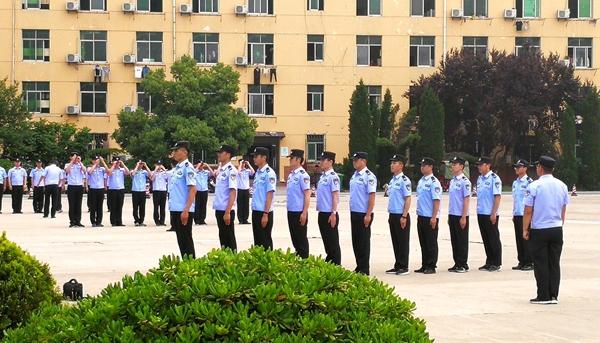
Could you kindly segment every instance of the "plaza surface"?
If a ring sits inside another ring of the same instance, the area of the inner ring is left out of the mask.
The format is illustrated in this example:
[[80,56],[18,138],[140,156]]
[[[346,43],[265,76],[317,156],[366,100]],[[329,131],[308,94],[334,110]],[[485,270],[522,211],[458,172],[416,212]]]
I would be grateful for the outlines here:
[[[531,305],[528,300],[536,296],[533,272],[512,271],[511,267],[517,264],[512,216],[512,195],[505,193],[502,198],[500,221],[501,238],[503,246],[503,269],[498,273],[483,272],[476,270],[486,259],[476,219],[476,197],[471,201],[469,272],[465,274],[450,273],[445,270],[453,265],[448,227],[446,223],[448,200],[446,193],[442,199],[442,219],[440,224],[438,269],[435,275],[414,274],[413,270],[420,267],[420,251],[416,228],[416,197],[412,203],[411,251],[410,260],[411,274],[406,276],[387,275],[385,271],[393,266],[394,259],[387,221],[387,198],[377,194],[371,243],[371,275],[394,287],[397,294],[417,303],[415,315],[427,321],[427,331],[439,342],[600,342],[600,195],[590,193],[571,198],[564,230],[564,246],[562,258],[562,280],[558,305]],[[23,215],[12,215],[10,194],[3,197],[3,213],[0,217],[0,231],[6,231],[9,238],[50,266],[52,273],[60,285],[74,277],[84,284],[84,293],[96,295],[110,283],[119,282],[124,275],[156,267],[160,256],[179,253],[174,232],[165,232],[165,227],[153,226],[151,198],[147,203],[146,220],[147,227],[133,227],[131,197],[125,198],[124,219],[125,227],[109,227],[108,212],[104,214],[104,229],[91,228],[84,200],[83,223],[87,227],[68,229],[68,202],[64,196],[62,202],[66,212],[58,214],[56,219],[43,219],[41,214],[33,214],[31,200],[24,199]],[[197,255],[201,256],[219,245],[211,195],[206,226],[194,226],[193,230]],[[351,242],[348,203],[348,193],[342,193],[339,209],[340,215],[340,234],[343,267],[353,270],[355,265]],[[278,188],[275,207],[275,221],[273,236],[275,248],[287,249],[291,244],[285,211],[285,188]],[[317,255],[325,255],[316,220],[315,198],[312,198],[309,216],[310,253]],[[248,249],[254,240],[250,225],[238,225],[236,220],[236,233],[239,249]]]

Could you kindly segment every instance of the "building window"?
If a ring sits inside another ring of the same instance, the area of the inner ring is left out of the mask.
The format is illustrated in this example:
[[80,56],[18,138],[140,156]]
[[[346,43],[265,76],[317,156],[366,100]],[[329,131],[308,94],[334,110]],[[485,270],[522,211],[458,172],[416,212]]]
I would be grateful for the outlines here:
[[80,10],[83,11],[105,11],[106,9],[106,0],[80,0]]
[[22,7],[22,9],[37,9],[48,10],[49,8],[49,1],[35,0],[23,0]]
[[136,32],[137,50],[137,61],[146,63],[153,62],[162,62],[162,46],[163,32]]
[[357,8],[357,16],[377,16],[381,15],[381,0],[356,0]]
[[356,43],[357,41],[357,66],[381,66],[382,64],[381,58],[382,40],[381,36],[357,36]]
[[81,96],[81,105],[82,113],[87,114],[107,114],[107,83],[102,83],[82,82],[80,86]]
[[274,115],[274,102],[273,85],[260,85],[258,86],[248,85],[248,105],[249,103],[248,112],[249,115]]
[[109,148],[108,147],[108,133],[90,133],[91,137],[91,141],[89,145],[88,146],[88,150]]
[[371,105],[379,108],[381,104],[381,97],[382,87],[380,86],[367,86],[370,106]]
[[156,104],[152,101],[152,97],[144,92],[142,85],[138,83],[137,85],[136,83],[137,99],[137,105],[139,108],[143,108],[146,113],[154,113],[154,108],[155,110]]
[[272,34],[248,34],[248,56],[250,56],[249,64],[254,64],[273,65],[273,55],[274,51],[273,36]]
[[50,99],[49,82],[23,82],[23,100],[27,108],[28,112],[33,113],[50,113],[50,108],[49,103]]
[[569,0],[570,18],[592,18],[592,0]]
[[420,36],[416,37],[410,37],[410,66],[427,67],[433,67],[435,61],[434,57],[435,51],[435,37],[431,36]]
[[163,0],[137,0],[137,4],[136,11],[141,12],[163,12]]
[[540,18],[540,0],[516,0],[517,18]]
[[50,60],[49,47],[50,49],[49,30],[22,30],[23,40],[23,60],[42,61],[49,62]]
[[324,0],[307,0],[308,5],[307,8],[308,10],[313,11],[323,11],[324,9]]
[[313,162],[317,161],[318,157],[320,157],[323,151],[325,151],[325,135],[319,134],[308,134],[307,137],[307,162]]
[[592,38],[568,38],[568,54],[572,61],[574,68],[592,68]]
[[463,0],[463,10],[464,16],[488,17],[487,6],[487,0]]
[[435,0],[411,0],[411,16],[431,17],[435,17]]
[[324,111],[324,85],[307,85],[307,111]]
[[463,37],[463,50],[468,53],[476,55],[487,55],[488,43],[488,37]]
[[215,13],[215,14],[219,12],[219,7],[218,9],[219,1],[217,0],[194,0],[193,3],[193,12],[196,13]]
[[205,64],[215,64],[218,62],[219,46],[219,34],[217,33],[210,34],[198,33],[193,33],[194,58],[198,63]]
[[515,55],[518,56],[523,53],[528,49],[538,52],[540,51],[540,44],[541,38],[539,37],[516,37],[515,40]]
[[273,13],[273,4],[274,0],[248,0],[248,13],[253,14],[268,14],[272,15]]
[[308,43],[307,44],[307,61],[323,61],[324,49],[324,35],[308,35],[307,38]]
[[83,61],[88,62],[105,62],[107,59],[107,35],[106,31],[80,31],[81,47],[81,54]]

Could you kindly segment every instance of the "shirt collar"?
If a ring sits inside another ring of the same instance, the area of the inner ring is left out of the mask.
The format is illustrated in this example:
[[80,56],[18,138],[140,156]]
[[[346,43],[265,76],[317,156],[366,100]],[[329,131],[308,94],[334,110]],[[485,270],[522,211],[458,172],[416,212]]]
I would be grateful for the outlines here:
[[398,180],[396,179],[400,179],[403,175],[404,177],[404,173],[402,172],[398,174],[393,176],[393,179]]
[[232,166],[232,164],[230,160],[229,162],[222,166],[220,170],[222,171],[226,170],[226,167],[230,165]]
[[464,173],[462,173],[456,176],[454,176],[454,179],[457,180],[461,179],[464,175]]
[[522,177],[518,178],[519,181],[526,181],[528,177],[528,175],[526,174]]
[[481,176],[485,178],[491,177],[489,176],[493,173],[491,169],[489,172],[484,175]]
[[551,174],[546,174],[541,176],[540,175],[540,179],[545,178],[553,178],[553,175]]
[[266,172],[266,169],[270,167],[269,166],[268,164],[264,164],[266,165],[264,166],[263,167],[259,169],[259,171],[264,172]]
[[185,163],[188,163],[189,166],[189,162],[188,159],[185,159],[185,160],[177,164],[177,168],[183,168],[185,165]]
[[424,174],[422,178],[426,180],[429,180],[433,175],[434,174],[430,174],[426,176]]
[[366,168],[364,168],[360,171],[355,171],[356,174],[363,175],[368,168],[364,167]]
[[301,171],[302,170],[303,170],[305,169],[301,166],[292,171],[293,174],[295,174]]

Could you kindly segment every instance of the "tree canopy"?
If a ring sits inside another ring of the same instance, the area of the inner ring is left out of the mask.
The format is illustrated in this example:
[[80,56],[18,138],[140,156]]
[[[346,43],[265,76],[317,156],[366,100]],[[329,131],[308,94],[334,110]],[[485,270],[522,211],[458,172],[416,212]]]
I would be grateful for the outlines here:
[[142,83],[142,88],[147,95],[151,96],[154,107],[153,114],[146,113],[140,108],[131,113],[121,112],[118,116],[119,128],[111,135],[123,148],[136,158],[148,159],[168,156],[171,145],[180,140],[188,140],[193,151],[214,151],[221,143],[235,146],[239,152],[243,153],[252,145],[257,124],[255,120],[248,117],[243,111],[232,107],[237,100],[237,94],[240,90],[240,74],[231,67],[220,63],[210,68],[201,68],[196,65],[196,61],[188,56],[184,56],[180,61],[176,61],[171,68],[172,80],[166,80],[165,70],[159,69],[148,73]]
[[[376,171],[377,157],[377,140],[379,132],[380,122],[380,111],[377,104],[370,101],[367,87],[361,79],[354,91],[350,100],[349,113],[349,160],[351,160],[354,153],[358,151],[363,151],[368,153],[369,157],[368,162],[368,166],[372,171]],[[351,166],[348,167],[347,173],[352,170]]]

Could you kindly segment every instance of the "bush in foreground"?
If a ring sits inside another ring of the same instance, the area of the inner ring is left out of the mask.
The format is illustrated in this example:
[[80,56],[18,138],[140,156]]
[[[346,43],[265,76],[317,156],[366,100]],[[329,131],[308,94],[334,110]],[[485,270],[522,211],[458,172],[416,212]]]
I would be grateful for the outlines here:
[[98,297],[83,300],[73,307],[59,305],[48,307],[33,316],[28,326],[7,333],[5,342],[267,342],[324,342],[328,341],[351,342],[431,342],[423,321],[413,317],[414,303],[401,299],[382,282],[358,275],[313,257],[303,260],[290,253],[253,248],[236,254],[216,249],[198,260],[163,257],[157,269],[152,269],[145,276],[138,272],[133,277],[125,276],[120,284],[109,285]]
[[47,264],[43,264],[6,238],[6,234],[4,231],[0,237],[0,340],[3,336],[4,330],[26,323],[32,312],[45,302],[58,303],[61,296],[56,292],[56,283],[51,275]]

